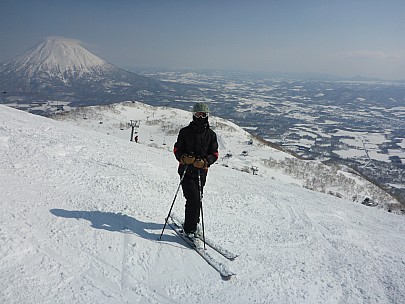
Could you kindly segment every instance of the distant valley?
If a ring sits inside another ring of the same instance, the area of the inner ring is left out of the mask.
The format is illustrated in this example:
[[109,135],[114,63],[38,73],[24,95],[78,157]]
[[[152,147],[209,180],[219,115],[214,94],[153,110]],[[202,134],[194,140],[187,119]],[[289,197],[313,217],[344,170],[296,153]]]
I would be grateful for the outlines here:
[[405,204],[405,84],[398,82],[368,81],[341,81],[295,80],[282,77],[267,77],[244,73],[237,73],[189,71],[146,71],[143,75],[164,81],[196,85],[200,87],[205,96],[187,96],[182,100],[177,100],[167,103],[171,106],[189,110],[191,102],[204,100],[211,103],[214,114],[233,121],[247,130],[271,142],[285,147],[305,159],[318,159],[328,162],[337,162],[348,165],[375,181]]

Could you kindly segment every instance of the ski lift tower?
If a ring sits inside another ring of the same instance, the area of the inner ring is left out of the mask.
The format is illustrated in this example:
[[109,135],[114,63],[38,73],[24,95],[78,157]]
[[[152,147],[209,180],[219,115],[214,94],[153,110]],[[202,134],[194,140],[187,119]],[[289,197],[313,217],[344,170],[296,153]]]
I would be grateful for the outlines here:
[[[0,101],[2,105],[4,103],[1,97],[0,96]],[[4,95],[8,92],[4,91],[0,94]]]
[[137,128],[138,129],[140,125],[140,121],[138,120],[131,120],[130,123],[131,128],[132,126],[131,135],[130,141],[134,141],[134,133],[138,133],[137,132],[137,131],[135,132],[135,128]]

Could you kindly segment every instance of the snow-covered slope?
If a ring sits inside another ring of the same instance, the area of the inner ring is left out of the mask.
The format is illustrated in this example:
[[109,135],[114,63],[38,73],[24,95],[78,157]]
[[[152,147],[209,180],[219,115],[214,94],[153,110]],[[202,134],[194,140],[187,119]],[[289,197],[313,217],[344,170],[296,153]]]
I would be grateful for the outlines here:
[[[204,197],[204,216],[207,236],[240,255],[235,261],[225,263],[238,274],[231,281],[222,281],[217,273],[168,228],[161,242],[157,240],[178,184],[177,163],[170,151],[133,143],[128,140],[37,116],[0,105],[0,242],[0,303],[357,303],[403,303],[405,286],[405,217],[305,189],[300,186],[231,169],[218,164],[210,169]],[[182,215],[184,200],[180,195],[175,204],[175,213]]]
[[[272,178],[301,185],[309,189],[326,193],[360,203],[367,197],[378,204],[378,208],[392,209],[399,212],[401,206],[396,200],[380,188],[358,175],[358,173],[346,167],[337,165],[325,165],[318,161],[310,161],[298,159],[289,154],[271,147],[259,138],[255,138],[238,126],[231,122],[217,117],[210,117],[210,123],[217,132],[220,146],[220,159],[217,164],[248,173],[255,174],[260,178]],[[55,116],[55,118],[64,120],[87,129],[129,140],[131,135],[130,120],[139,125],[136,129],[140,144],[172,151],[179,129],[190,122],[191,118],[190,112],[166,107],[155,107],[137,102],[126,102],[107,106],[83,107],[70,112]]]

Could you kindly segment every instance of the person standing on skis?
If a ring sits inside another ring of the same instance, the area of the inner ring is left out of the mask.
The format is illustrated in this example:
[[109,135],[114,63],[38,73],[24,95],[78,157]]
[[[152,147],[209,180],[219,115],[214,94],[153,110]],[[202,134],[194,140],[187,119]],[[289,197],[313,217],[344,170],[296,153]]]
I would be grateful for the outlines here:
[[193,119],[191,123],[179,131],[178,137],[174,147],[174,154],[179,163],[178,172],[181,177],[185,169],[186,170],[182,184],[183,193],[186,200],[185,211],[185,219],[183,227],[185,233],[189,235],[197,232],[197,225],[200,219],[201,200],[200,193],[202,195],[205,184],[209,166],[213,164],[218,158],[218,145],[216,133],[210,127],[208,120],[209,108],[207,104],[203,103],[196,103],[193,108]]

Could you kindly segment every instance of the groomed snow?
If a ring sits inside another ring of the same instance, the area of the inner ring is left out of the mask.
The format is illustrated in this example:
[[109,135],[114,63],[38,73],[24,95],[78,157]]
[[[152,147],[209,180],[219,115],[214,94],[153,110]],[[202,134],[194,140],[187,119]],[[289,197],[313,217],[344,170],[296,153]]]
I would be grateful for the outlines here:
[[[170,229],[166,229],[162,242],[157,240],[178,184],[177,163],[170,151],[133,143],[124,139],[0,106],[0,245],[0,303],[267,303],[405,303],[405,217],[309,190],[275,179],[248,174],[219,165],[211,166],[204,195],[204,217],[207,236],[240,255],[235,261],[223,261],[238,275],[230,281],[223,281],[215,270],[182,242]],[[173,210],[178,214],[183,215],[184,198],[180,194]]]

